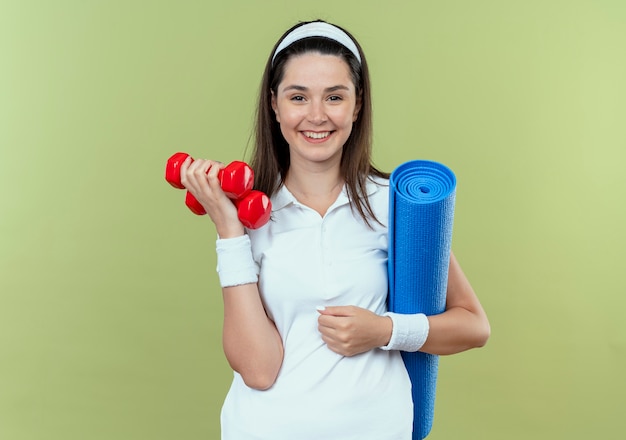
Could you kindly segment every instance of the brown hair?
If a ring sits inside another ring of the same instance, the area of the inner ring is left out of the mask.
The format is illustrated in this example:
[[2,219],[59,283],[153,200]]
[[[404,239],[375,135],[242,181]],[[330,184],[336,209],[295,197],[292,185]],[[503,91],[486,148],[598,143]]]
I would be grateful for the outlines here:
[[299,23],[290,29],[278,40],[267,61],[261,84],[256,117],[255,144],[251,165],[255,172],[255,188],[271,196],[283,185],[290,163],[289,147],[281,132],[271,105],[271,92],[277,93],[277,88],[282,80],[286,63],[293,56],[311,52],[318,52],[325,55],[335,55],[340,57],[348,64],[357,95],[361,97],[361,107],[351,133],[344,146],[340,166],[351,205],[368,225],[371,218],[377,221],[367,197],[366,185],[368,178],[373,176],[388,178],[389,174],[378,170],[371,162],[372,140],[372,115],[370,81],[366,59],[360,46],[351,34],[339,27],[353,40],[359,51],[361,62],[346,47],[331,39],[323,37],[308,37],[295,42],[274,56],[275,51],[280,43],[291,31],[307,23]]

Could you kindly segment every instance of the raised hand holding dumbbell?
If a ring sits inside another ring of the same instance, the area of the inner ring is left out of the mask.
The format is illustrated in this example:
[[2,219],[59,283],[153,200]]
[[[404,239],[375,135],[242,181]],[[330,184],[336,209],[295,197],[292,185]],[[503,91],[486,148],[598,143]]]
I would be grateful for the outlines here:
[[[254,180],[253,170],[244,162],[234,161],[219,171],[218,176],[222,190],[236,205],[239,219],[246,228],[256,229],[266,224],[270,217],[271,211],[271,203],[266,194],[252,189]],[[185,189],[181,181],[180,168],[183,162],[190,156],[186,153],[179,152],[174,154],[168,159],[165,172],[165,180],[175,188]],[[205,209],[191,193],[187,191],[185,203],[190,210],[198,215],[206,214]]]

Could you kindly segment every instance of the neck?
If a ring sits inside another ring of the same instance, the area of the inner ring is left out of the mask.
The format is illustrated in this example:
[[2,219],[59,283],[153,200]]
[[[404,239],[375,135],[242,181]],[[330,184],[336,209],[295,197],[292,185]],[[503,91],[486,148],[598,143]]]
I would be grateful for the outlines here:
[[299,175],[289,172],[285,180],[285,184],[291,192],[295,192],[299,194],[312,197],[323,196],[333,193],[338,189],[342,188],[344,181],[339,175],[334,176],[314,175]]
[[314,209],[323,216],[331,205],[335,202],[343,187],[344,180],[339,171],[338,167],[326,170],[305,170],[292,165],[287,174],[285,181],[285,185],[298,201]]

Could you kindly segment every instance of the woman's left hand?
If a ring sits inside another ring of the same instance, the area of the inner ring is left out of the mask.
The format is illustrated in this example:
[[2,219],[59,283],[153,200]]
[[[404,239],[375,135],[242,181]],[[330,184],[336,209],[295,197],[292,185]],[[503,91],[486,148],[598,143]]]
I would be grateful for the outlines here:
[[387,345],[390,339],[392,331],[392,323],[391,318],[378,315],[366,309],[355,306],[330,306],[323,309],[319,309],[318,328],[323,340],[332,351],[344,356],[351,356],[368,351],[375,348]]

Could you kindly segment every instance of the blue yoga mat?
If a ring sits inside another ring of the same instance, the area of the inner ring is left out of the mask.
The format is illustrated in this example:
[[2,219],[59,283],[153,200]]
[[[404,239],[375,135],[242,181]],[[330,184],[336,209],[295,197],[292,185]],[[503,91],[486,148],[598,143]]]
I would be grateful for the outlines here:
[[[394,170],[390,178],[389,247],[389,294],[388,303],[390,311],[405,314],[423,313],[429,315],[441,314],[445,309],[456,190],[456,179],[454,173],[447,167],[437,162],[417,160],[404,163]],[[418,352],[402,352],[402,356],[411,380],[414,406],[413,440],[423,440],[432,429],[439,356]]]

